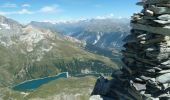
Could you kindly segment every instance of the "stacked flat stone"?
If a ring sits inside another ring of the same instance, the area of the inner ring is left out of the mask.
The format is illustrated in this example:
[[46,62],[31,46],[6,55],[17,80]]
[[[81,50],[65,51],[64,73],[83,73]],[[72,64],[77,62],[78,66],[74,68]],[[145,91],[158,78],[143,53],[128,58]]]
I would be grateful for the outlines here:
[[[137,5],[142,5],[144,9],[139,13],[134,14],[132,17],[131,24],[132,29],[130,35],[125,39],[126,43],[124,46],[126,48],[122,52],[124,57],[122,60],[126,66],[121,69],[121,74],[114,74],[112,75],[114,79],[110,80],[110,81],[106,79],[100,78],[97,83],[92,94],[98,94],[109,97],[112,98],[109,100],[166,100],[170,100],[170,0],[145,0],[145,1],[137,3]],[[103,79],[105,82],[100,81]],[[101,94],[101,90],[103,93]]]

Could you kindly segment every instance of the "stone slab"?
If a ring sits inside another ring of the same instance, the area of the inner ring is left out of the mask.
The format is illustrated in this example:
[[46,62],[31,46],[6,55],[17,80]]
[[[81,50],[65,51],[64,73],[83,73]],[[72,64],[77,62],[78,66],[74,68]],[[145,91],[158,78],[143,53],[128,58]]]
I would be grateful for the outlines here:
[[145,5],[144,4],[144,2],[137,2],[136,5],[141,6]]
[[164,3],[162,4],[166,3],[164,4],[169,3],[170,3],[170,0],[145,0],[146,1],[143,3],[147,4],[159,4]]
[[166,25],[166,24],[170,24],[170,20],[166,21],[162,20],[155,20],[153,21],[159,24]]
[[170,20],[170,14],[166,14],[158,16],[158,19],[165,21],[166,21]]
[[146,9],[153,11],[155,15],[156,14],[170,14],[170,8],[166,7],[159,7],[151,6]]
[[162,35],[166,35],[170,36],[170,27],[164,26],[166,27],[154,27],[147,25],[139,24],[135,23],[131,23],[131,27],[134,29],[146,31],[152,33],[161,34]]
[[158,82],[163,84],[168,83],[170,83],[170,73],[166,73],[168,74],[164,74],[156,78],[156,82],[157,80]]
[[159,72],[160,74],[169,73],[170,73],[170,69],[168,70],[163,70]]

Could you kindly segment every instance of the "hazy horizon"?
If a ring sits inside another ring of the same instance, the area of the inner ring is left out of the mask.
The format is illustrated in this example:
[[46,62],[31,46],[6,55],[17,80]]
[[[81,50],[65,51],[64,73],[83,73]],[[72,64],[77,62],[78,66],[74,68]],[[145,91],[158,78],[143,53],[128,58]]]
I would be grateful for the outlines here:
[[117,1],[113,0],[107,0],[104,2],[101,0],[85,0],[87,1],[79,0],[73,0],[75,1],[67,0],[44,0],[42,1],[38,0],[34,1],[26,0],[19,1],[21,0],[1,0],[0,9],[0,15],[7,16],[5,17],[11,18],[23,24],[30,23],[28,22],[35,21],[53,21],[51,22],[60,21],[65,21],[76,20],[85,19],[100,18],[98,19],[107,18],[130,18],[131,15],[135,12],[136,12],[140,11],[140,7],[136,6],[135,3],[139,0],[130,0],[126,1],[122,0]]

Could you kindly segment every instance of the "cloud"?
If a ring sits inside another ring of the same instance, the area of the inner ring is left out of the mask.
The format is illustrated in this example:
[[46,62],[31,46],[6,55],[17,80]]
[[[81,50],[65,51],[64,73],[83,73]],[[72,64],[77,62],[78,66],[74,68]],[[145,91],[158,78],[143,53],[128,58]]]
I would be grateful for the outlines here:
[[[54,13],[59,12],[62,10],[58,8],[60,7],[58,5],[46,6],[43,7],[38,10],[31,11],[25,8],[27,7],[31,7],[32,6],[28,4],[24,4],[19,7],[24,7],[20,10],[12,11],[2,11],[1,9],[0,14],[1,15],[12,15],[21,14],[19,15],[28,14],[43,13]],[[8,7],[15,7],[13,6],[12,5],[12,3],[11,6],[8,5]],[[7,7],[7,5],[5,6],[2,7]],[[3,6],[0,6],[1,7]]]
[[26,9],[21,9],[23,10],[16,12],[19,14],[33,14],[33,12]]
[[31,7],[31,5],[29,4],[24,4],[20,6],[24,7]]
[[53,13],[61,11],[60,10],[58,5],[53,5],[51,6],[45,6],[40,9],[40,12],[47,13]]
[[16,14],[16,12],[11,11],[13,12],[8,12],[0,11],[0,15],[9,15]]
[[26,14],[33,14],[35,12],[30,11],[27,9],[23,9],[18,11],[14,11],[8,12],[0,11],[0,15],[8,15],[21,14],[19,15]]
[[16,4],[12,3],[6,3],[0,6],[2,8],[16,8],[18,6]]
[[0,15],[6,15],[6,13],[2,11],[0,11]]

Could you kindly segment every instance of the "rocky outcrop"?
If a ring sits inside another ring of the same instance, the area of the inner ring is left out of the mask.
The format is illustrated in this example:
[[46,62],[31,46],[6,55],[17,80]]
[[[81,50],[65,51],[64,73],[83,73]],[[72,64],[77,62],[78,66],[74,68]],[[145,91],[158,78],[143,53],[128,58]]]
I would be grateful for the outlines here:
[[123,55],[123,61],[125,65],[119,72],[112,75],[113,79],[112,80],[108,80],[102,77],[98,79],[92,95],[96,95],[96,94],[112,98],[110,100],[170,100],[170,58],[169,60],[170,52],[170,8],[169,10],[170,4],[170,0],[145,0],[145,1],[137,3],[137,5],[142,5],[144,9],[139,13],[132,15],[131,25],[132,29],[131,30],[131,34],[126,38],[125,50],[122,51]]

